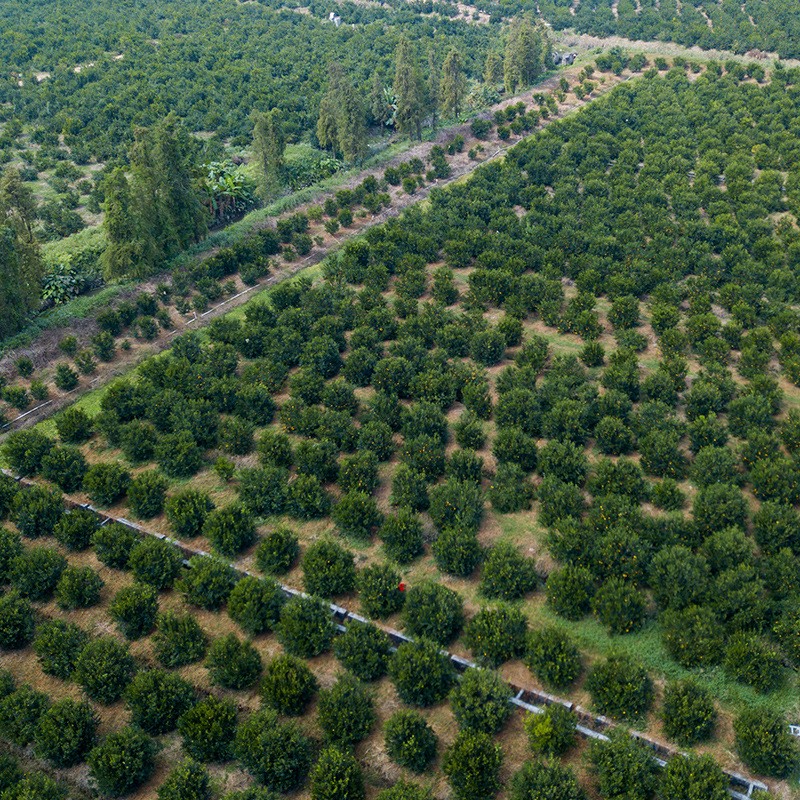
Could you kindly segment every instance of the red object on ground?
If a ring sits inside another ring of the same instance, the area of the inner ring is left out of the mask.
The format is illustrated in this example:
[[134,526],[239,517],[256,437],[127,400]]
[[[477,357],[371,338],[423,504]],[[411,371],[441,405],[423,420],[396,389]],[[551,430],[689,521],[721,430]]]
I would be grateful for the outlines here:
[[398,586],[399,591],[404,592],[406,587],[405,583],[404,582],[400,582]]

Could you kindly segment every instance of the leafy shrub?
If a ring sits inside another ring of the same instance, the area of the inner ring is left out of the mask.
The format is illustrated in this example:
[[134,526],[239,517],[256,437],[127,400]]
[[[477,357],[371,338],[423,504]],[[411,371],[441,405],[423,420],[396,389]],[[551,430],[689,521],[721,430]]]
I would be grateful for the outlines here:
[[374,681],[387,673],[391,644],[387,634],[373,624],[352,621],[345,632],[334,640],[334,654],[347,670],[363,681]]
[[591,744],[589,751],[589,758],[597,778],[598,787],[603,797],[627,797],[645,800],[652,796],[657,784],[656,773],[657,767],[649,750],[624,732],[615,731],[608,741],[596,741]]
[[189,570],[181,577],[176,586],[189,604],[208,610],[217,610],[224,605],[236,584],[238,579],[237,573],[225,562],[212,557],[198,555],[191,558],[189,562]]
[[330,648],[335,630],[328,607],[318,599],[310,597],[295,596],[284,605],[276,629],[278,640],[289,654],[304,658],[309,658],[320,654]]
[[526,434],[519,426],[508,426],[499,429],[492,444],[492,452],[499,464],[515,464],[525,473],[529,473],[536,469],[538,458],[538,451],[535,438]]
[[301,785],[307,776],[311,760],[311,743],[294,723],[283,723],[278,721],[277,715],[273,710],[262,709],[246,718],[237,731],[234,747],[235,755],[255,778],[270,789],[281,792],[289,792]]
[[164,507],[165,500],[168,483],[164,477],[154,470],[150,470],[141,473],[132,480],[128,488],[128,502],[134,515],[142,519],[150,519],[160,514]]
[[405,629],[411,636],[430,639],[441,644],[447,644],[461,631],[464,621],[463,601],[458,593],[442,585],[428,581],[413,587],[406,592],[406,601],[403,614]]
[[584,617],[589,611],[594,591],[594,580],[589,570],[584,567],[568,564],[555,570],[548,576],[545,587],[547,602],[555,612],[569,620],[578,620]]
[[11,506],[11,518],[23,536],[29,538],[34,538],[52,535],[57,524],[63,513],[63,504],[61,495],[38,486],[32,486],[15,494]]
[[83,481],[83,488],[93,502],[103,506],[110,506],[124,497],[130,482],[130,474],[117,463],[97,463],[88,468]]
[[571,638],[561,629],[555,626],[549,626],[528,634],[527,645],[524,661],[529,670],[546,684],[558,689],[570,686],[580,675],[582,667],[580,653]]
[[228,597],[228,614],[248,635],[255,635],[273,630],[278,621],[285,598],[280,586],[272,580],[259,579],[252,576],[247,576],[238,581]]
[[440,652],[436,644],[425,640],[414,642],[407,642],[400,645],[390,660],[389,675],[402,701],[410,705],[429,706],[436,704],[446,697],[455,681],[455,672],[449,658]]
[[531,748],[535,753],[547,756],[559,756],[565,753],[574,745],[577,734],[576,727],[578,719],[574,711],[559,703],[554,703],[547,706],[541,714],[530,714],[526,716],[524,726]]
[[739,632],[732,635],[728,642],[724,657],[724,667],[726,672],[736,680],[751,686],[759,692],[766,693],[775,690],[783,683],[785,676],[782,656],[776,649],[768,645],[750,633]]
[[154,769],[154,759],[156,751],[156,743],[143,732],[127,725],[120,730],[108,735],[104,741],[90,752],[87,759],[91,776],[100,791],[113,797],[118,797],[129,793],[147,781]]
[[0,700],[10,694],[15,690],[15,679],[13,674],[7,669],[0,669]]
[[681,545],[673,545],[661,549],[652,560],[649,570],[649,581],[656,601],[661,608],[684,608],[690,605],[702,603],[709,581],[709,570],[707,561],[703,556],[693,553],[688,547]]
[[177,721],[177,728],[182,738],[184,750],[192,757],[204,762],[213,761],[225,761],[231,756],[232,744],[236,729],[237,713],[235,704],[231,700],[220,699],[213,695],[209,695],[186,710]]
[[23,550],[20,536],[16,533],[0,526],[0,583],[4,584],[8,582],[12,561],[18,556],[22,554]]
[[210,778],[206,770],[199,764],[190,760],[186,760],[174,767],[158,790],[158,800],[210,800],[211,796]]
[[96,557],[106,566],[117,569],[125,569],[129,566],[130,554],[140,541],[138,534],[131,528],[120,523],[110,523],[96,530],[92,537],[92,542]]
[[285,469],[272,466],[266,466],[261,468],[240,470],[238,491],[241,503],[254,514],[262,516],[276,515],[283,512],[285,503],[287,474]]
[[175,729],[179,717],[193,705],[195,698],[194,688],[179,676],[162,670],[150,670],[137,673],[125,691],[125,700],[133,722],[148,733],[156,735],[165,733]]
[[353,554],[332,541],[322,540],[309,546],[304,555],[302,561],[305,589],[311,594],[325,597],[346,594],[354,590],[356,581],[356,573]]
[[176,537],[181,538],[193,538],[201,533],[207,516],[214,508],[214,504],[206,493],[190,488],[186,488],[167,499],[164,505],[164,511]]
[[[128,461],[133,464],[145,463],[153,458],[158,440],[158,432],[153,424],[139,420],[134,420],[119,427],[116,433],[119,440],[119,445]],[[107,436],[111,444],[111,439]]]
[[236,455],[247,455],[255,448],[254,435],[254,428],[253,424],[243,419],[234,417],[222,419],[219,426],[219,447],[226,452]]
[[611,655],[604,661],[594,666],[587,677],[586,687],[591,695],[594,706],[600,713],[624,720],[636,720],[648,712],[653,700],[653,686],[645,669],[625,655]]
[[295,716],[303,714],[318,687],[316,678],[303,660],[287,654],[281,654],[272,659],[266,667],[260,690],[263,701],[280,714]]
[[363,610],[368,616],[383,619],[402,609],[405,602],[405,595],[401,585],[401,577],[393,568],[386,564],[373,564],[357,572],[356,580],[361,606]]
[[255,523],[251,513],[239,504],[231,504],[223,508],[212,511],[208,515],[202,529],[203,535],[207,537],[218,552],[225,556],[234,557],[254,543],[256,539]]
[[386,752],[392,761],[416,773],[423,773],[435,757],[438,743],[437,736],[420,713],[412,710],[398,710],[386,722],[383,729]]
[[343,492],[347,493],[354,491],[370,494],[376,489],[379,483],[378,472],[378,460],[376,455],[367,449],[343,459],[339,470],[338,483]]
[[19,491],[19,487],[16,481],[9,476],[0,473],[0,520],[5,519],[11,510],[14,497]]
[[79,508],[62,515],[54,529],[53,534],[57,541],[71,551],[81,551],[85,549],[91,544],[92,538],[99,526],[98,520],[95,514],[88,510]]
[[4,800],[28,800],[33,797],[37,800],[65,800],[67,789],[43,773],[27,773],[17,782],[10,786],[3,794]]
[[390,498],[391,505],[405,507],[412,511],[425,511],[429,506],[429,500],[426,482],[426,475],[419,471],[409,464],[400,464],[395,473],[392,484],[392,492]]
[[169,542],[151,537],[147,537],[139,542],[131,549],[128,561],[128,565],[137,580],[150,585],[159,590],[170,589],[179,576],[182,566],[182,558],[180,552]]
[[423,530],[420,518],[409,508],[400,508],[394,515],[390,515],[385,518],[378,532],[378,536],[382,540],[386,554],[400,564],[408,564],[423,553]]
[[527,627],[527,621],[520,609],[506,605],[500,605],[493,607],[484,607],[467,624],[465,632],[465,643],[480,664],[496,668],[506,661],[519,656],[524,652]]
[[133,640],[138,639],[148,634],[154,626],[158,610],[158,594],[155,587],[140,582],[121,588],[114,597],[109,608],[109,615],[116,623],[121,633],[127,638]]
[[260,655],[250,642],[239,640],[235,634],[231,633],[225,636],[215,639],[211,645],[206,659],[206,663],[212,683],[230,689],[241,690],[253,685],[262,671],[262,661]]
[[331,516],[341,533],[361,539],[369,539],[374,529],[380,525],[383,518],[377,507],[375,500],[363,491],[350,491],[343,496],[333,508]]
[[67,446],[55,446],[42,459],[41,475],[46,479],[54,483],[64,492],[72,492],[77,491],[81,488],[88,466],[84,457],[77,447]]
[[136,665],[127,648],[110,636],[100,636],[88,642],[82,650],[76,662],[73,677],[91,699],[106,705],[117,702],[136,673]]
[[38,431],[30,430],[13,431],[9,434],[3,447],[5,457],[10,467],[14,472],[23,477],[38,473],[41,469],[42,460],[54,445],[53,440]]
[[662,635],[665,647],[672,658],[686,668],[698,666],[710,666],[720,662],[723,654],[723,639],[719,624],[713,611],[709,607],[692,606],[684,610],[670,610],[661,616]]
[[478,668],[470,668],[462,676],[450,695],[450,706],[460,728],[494,734],[502,728],[512,711],[510,700],[512,695],[511,688],[494,672]]
[[203,453],[190,432],[185,430],[163,435],[158,442],[155,449],[155,458],[163,472],[170,477],[179,479],[191,477],[201,468],[203,461]]
[[66,559],[52,547],[35,546],[27,549],[13,559],[10,568],[10,578],[11,582],[21,595],[33,601],[41,601],[50,597],[67,565]]
[[495,511],[499,513],[513,513],[529,509],[533,500],[535,492],[533,485],[528,481],[522,469],[517,464],[500,464],[495,474],[487,491],[487,497]]
[[641,627],[644,622],[646,614],[646,598],[634,585],[619,578],[610,578],[604,582],[596,592],[592,602],[592,609],[602,624],[613,634],[627,634]]
[[89,440],[93,433],[93,424],[91,418],[81,409],[72,407],[65,410],[56,416],[54,421],[60,438],[63,442],[70,444],[81,444]]
[[751,708],[742,712],[734,721],[736,751],[744,763],[756,773],[778,778],[786,777],[796,766],[798,756],[796,746],[788,730],[785,719],[777,712],[766,708]]
[[57,702],[43,713],[38,720],[35,733],[35,751],[38,757],[43,758],[57,768],[68,768],[82,761],[87,753],[96,744],[96,732],[99,720],[90,704],[66,698]]
[[499,745],[494,744],[488,734],[466,730],[460,732],[453,743],[444,753],[442,763],[443,772],[447,777],[456,800],[487,800],[495,795],[500,787],[499,773],[502,762],[502,751]]
[[61,575],[55,589],[55,599],[60,609],[71,610],[90,607],[99,602],[101,590],[105,584],[96,571],[89,566],[73,567],[68,566]]
[[725,800],[729,796],[727,790],[730,781],[711,755],[680,754],[670,759],[661,776],[659,783],[659,796],[665,800]]
[[18,649],[27,645],[33,637],[34,631],[34,614],[33,609],[29,601],[21,596],[16,592],[12,591],[0,596],[0,647],[7,649]]
[[310,794],[312,800],[364,800],[365,796],[364,780],[359,763],[350,752],[331,746],[323,750],[311,774],[311,790]]
[[70,678],[74,670],[80,654],[88,641],[88,635],[79,627],[73,623],[57,619],[43,622],[37,629],[33,644],[33,648],[38,658],[41,669],[46,674],[65,680]]
[[5,739],[18,747],[24,747],[34,739],[36,728],[40,719],[50,706],[50,699],[46,694],[35,690],[26,683],[0,700],[0,733]]
[[708,739],[712,735],[716,719],[716,711],[710,693],[690,679],[685,680],[668,682],[665,687],[661,715],[665,733],[669,738],[685,746],[689,746]]
[[289,528],[281,527],[268,533],[259,544],[255,554],[256,564],[260,571],[275,575],[282,575],[290,570],[300,554],[300,550],[297,536]]
[[207,646],[207,638],[196,619],[190,614],[181,615],[168,611],[157,616],[156,623],[156,630],[152,638],[154,651],[156,658],[161,665],[167,668],[175,668],[199,661],[205,654]]
[[571,768],[562,766],[556,762],[528,761],[512,777],[510,796],[512,800],[530,800],[534,798],[545,797],[555,800],[585,800],[586,796]]
[[440,532],[433,544],[432,548],[436,565],[442,572],[460,577],[467,577],[473,573],[482,557],[483,553],[476,536],[475,532],[469,529],[455,527],[453,528],[446,528]]
[[328,740],[335,743],[348,746],[364,739],[369,733],[376,720],[371,697],[360,682],[352,675],[346,673],[339,676],[335,684],[329,689],[322,689],[319,696],[318,713],[318,720]]
[[317,478],[311,475],[299,474],[289,485],[287,491],[287,512],[296,519],[305,520],[315,519],[326,516],[330,512],[331,498]]
[[442,531],[449,527],[453,527],[465,530],[477,531],[483,516],[483,498],[480,488],[473,483],[449,479],[443,483],[436,486],[429,491],[430,505],[429,512],[434,523],[438,530]]
[[498,543],[490,549],[482,569],[480,586],[480,590],[483,595],[490,598],[510,601],[518,599],[535,588],[537,581],[537,577],[532,560],[523,557],[514,546],[508,543]]

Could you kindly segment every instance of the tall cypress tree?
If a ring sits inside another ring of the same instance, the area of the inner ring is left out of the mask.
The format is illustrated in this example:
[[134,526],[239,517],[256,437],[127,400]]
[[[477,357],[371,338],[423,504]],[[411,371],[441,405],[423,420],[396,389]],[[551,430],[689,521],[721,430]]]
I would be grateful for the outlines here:
[[268,198],[279,188],[286,144],[280,111],[274,109],[268,112],[254,111],[252,116],[253,122],[253,140],[252,151],[258,177],[258,188],[263,200]]
[[484,69],[484,81],[491,86],[494,86],[503,80],[503,58],[496,50],[490,50],[487,54]]
[[139,128],[134,132],[134,142],[130,152],[130,171],[128,176],[120,172],[111,173],[108,183],[105,227],[110,249],[103,257],[104,268],[109,276],[132,274],[141,277],[151,273],[163,259],[171,257],[202,237],[207,229],[207,212],[201,202],[196,180],[195,160],[199,152],[199,145],[188,133],[175,115],[171,114],[151,129]]
[[23,326],[28,314],[39,305],[43,269],[39,246],[33,233],[36,208],[31,190],[25,186],[16,170],[8,167],[0,181],[0,338],[4,338],[17,332]]
[[320,145],[342,155],[345,160],[351,162],[358,162],[366,155],[367,147],[366,111],[359,95],[339,64],[335,63],[329,66],[329,76],[327,90],[321,101],[317,127],[317,137]]
[[370,116],[374,124],[379,124],[382,130],[390,118],[391,110],[387,98],[387,91],[382,73],[375,71],[373,74],[369,98],[369,106]]
[[541,26],[535,26],[528,18],[516,19],[511,25],[505,49],[504,66],[504,81],[507,92],[513,92],[519,87],[531,85],[538,76],[543,72],[550,53],[550,44],[545,29]]
[[457,48],[451,48],[445,59],[442,71],[441,90],[441,107],[447,113],[451,113],[458,117],[466,91],[466,78],[464,74],[461,56]]
[[132,187],[122,168],[116,168],[106,178],[103,185],[105,198],[104,203],[105,218],[103,222],[107,240],[107,245],[101,257],[103,271],[106,278],[116,278],[125,276],[144,277],[150,273],[161,251],[154,237],[153,226],[146,223],[136,206]]
[[432,118],[432,127],[436,130],[438,121],[438,112],[441,100],[441,81],[440,70],[436,58],[435,48],[432,44],[428,51],[428,69],[427,92],[428,105]]
[[199,150],[199,144],[193,139],[174,113],[167,116],[153,128],[153,165],[156,171],[157,190],[163,197],[174,235],[174,242],[167,250],[168,255],[173,255],[201,238],[207,232],[207,211],[203,206],[197,189],[195,160]]
[[423,80],[419,66],[411,44],[405,35],[400,38],[395,55],[395,74],[393,88],[397,103],[396,122],[398,127],[401,132],[414,135],[421,140],[422,136],[422,124],[425,113],[425,94]]

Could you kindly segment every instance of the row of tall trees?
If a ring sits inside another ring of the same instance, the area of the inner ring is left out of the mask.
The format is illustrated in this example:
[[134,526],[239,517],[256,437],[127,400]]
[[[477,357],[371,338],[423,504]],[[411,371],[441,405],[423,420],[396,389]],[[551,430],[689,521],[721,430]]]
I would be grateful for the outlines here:
[[200,199],[196,158],[199,146],[173,113],[154,126],[138,129],[129,155],[130,169],[116,168],[107,179],[105,187],[105,228],[108,244],[101,258],[106,277],[132,276],[141,277],[149,275],[160,262],[175,255],[203,236],[207,227],[207,216]]
[[0,339],[18,332],[29,313],[35,309],[39,302],[43,268],[38,244],[34,234],[34,227],[36,215],[36,204],[30,188],[23,183],[17,170],[8,167],[0,180]]
[[[386,85],[384,77],[376,72],[371,89],[368,107],[341,65],[335,62],[329,67],[328,88],[321,102],[316,132],[320,145],[340,155],[347,161],[358,162],[365,155],[367,148],[367,113],[382,126],[392,125],[402,133],[421,140],[425,122],[436,128],[440,115],[458,117],[463,110],[468,89],[468,78],[463,54],[455,45],[449,48],[440,66],[434,46],[429,48],[425,57],[408,37],[403,35],[397,44],[391,87]],[[483,78],[488,85],[496,85],[502,81],[509,93],[531,84],[543,73],[549,60],[551,49],[545,28],[522,17],[510,26],[504,52],[489,51]]]
[[[205,235],[208,219],[201,202],[199,166],[200,145],[172,113],[155,126],[137,129],[129,155],[129,168],[116,168],[105,181],[105,228],[108,244],[101,260],[107,278],[149,275],[162,263]],[[393,125],[402,133],[421,140],[423,127],[428,120],[435,129],[440,114],[458,117],[463,110],[468,86],[464,57],[457,47],[450,47],[440,67],[434,47],[428,48],[426,69],[418,48],[404,34],[397,45],[391,89],[384,85],[379,74],[369,97],[364,97],[342,65],[336,61],[329,65],[327,88],[320,104],[316,133],[319,144],[350,163],[360,163],[368,152],[368,114],[382,125]],[[252,154],[260,197],[265,201],[281,189],[286,141],[286,121],[282,110],[253,111]],[[506,87],[510,92],[533,82],[544,70],[550,50],[545,30],[524,18],[511,25],[502,62]],[[494,54],[486,70],[487,81],[497,82],[500,54]]]

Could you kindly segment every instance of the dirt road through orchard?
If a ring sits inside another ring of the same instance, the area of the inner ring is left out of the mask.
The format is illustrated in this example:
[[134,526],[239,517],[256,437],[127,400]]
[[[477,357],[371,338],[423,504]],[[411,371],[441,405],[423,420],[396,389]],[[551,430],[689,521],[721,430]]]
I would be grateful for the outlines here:
[[[320,262],[350,239],[370,228],[400,214],[407,208],[427,198],[432,188],[440,188],[466,177],[482,165],[501,157],[512,147],[524,138],[598,98],[620,83],[633,78],[635,74],[624,73],[620,76],[610,75],[592,76],[597,88],[582,100],[570,91],[558,106],[558,111],[540,122],[538,128],[527,134],[513,135],[503,142],[494,129],[489,139],[479,140],[472,135],[469,122],[441,129],[434,140],[417,143],[387,163],[358,173],[338,188],[353,188],[371,174],[380,180],[386,168],[416,158],[426,161],[434,145],[445,145],[459,134],[466,140],[463,151],[447,158],[452,174],[446,179],[433,181],[409,195],[400,187],[388,187],[392,203],[378,214],[355,218],[352,225],[335,235],[327,233],[321,223],[312,223],[309,232],[319,242],[305,259],[287,263],[279,262],[268,277],[255,286],[247,287],[237,279],[236,291],[232,296],[201,314],[181,315],[171,308],[172,329],[160,333],[157,339],[147,342],[132,340],[128,350],[119,349],[113,362],[99,364],[92,377],[82,379],[78,387],[69,393],[60,392],[52,382],[53,367],[65,358],[57,344],[66,333],[76,334],[84,347],[98,330],[93,318],[77,320],[74,328],[58,328],[45,331],[28,347],[7,353],[0,362],[0,371],[13,372],[13,362],[22,355],[29,356],[37,367],[37,373],[49,386],[51,399],[34,407],[8,422],[4,432],[34,425],[74,402],[82,396],[103,386],[131,370],[145,358],[170,348],[176,335],[205,327],[213,320],[248,302],[262,291]],[[489,118],[496,111],[521,102],[527,107],[539,108],[533,97],[557,90],[562,77],[574,86],[582,65],[575,64],[522,93],[506,98],[479,116]],[[135,293],[154,291],[158,283],[170,279],[166,273],[136,286]],[[302,211],[333,195],[333,191],[319,194],[313,202],[294,209],[291,213]],[[273,227],[279,217],[265,220],[262,227]],[[482,148],[477,158],[469,158],[471,148]],[[212,250],[204,254],[204,259],[216,252]]]

